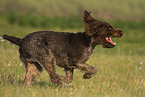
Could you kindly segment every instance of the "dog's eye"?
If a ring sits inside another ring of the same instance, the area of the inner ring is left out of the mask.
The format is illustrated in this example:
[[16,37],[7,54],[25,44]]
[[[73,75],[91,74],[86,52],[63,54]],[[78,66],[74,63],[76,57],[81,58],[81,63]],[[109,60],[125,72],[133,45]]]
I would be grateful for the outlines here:
[[109,30],[112,30],[112,28],[109,28]]

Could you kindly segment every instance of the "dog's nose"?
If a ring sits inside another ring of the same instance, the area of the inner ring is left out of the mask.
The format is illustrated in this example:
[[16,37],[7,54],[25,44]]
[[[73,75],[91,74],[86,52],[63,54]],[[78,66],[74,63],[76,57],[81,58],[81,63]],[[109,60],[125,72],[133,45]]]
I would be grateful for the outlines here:
[[122,36],[124,32],[122,30],[121,32]]
[[120,36],[121,38],[124,33],[122,30],[120,33]]
[[114,30],[118,33],[118,37],[122,37],[122,36],[124,32],[120,29],[116,29]]

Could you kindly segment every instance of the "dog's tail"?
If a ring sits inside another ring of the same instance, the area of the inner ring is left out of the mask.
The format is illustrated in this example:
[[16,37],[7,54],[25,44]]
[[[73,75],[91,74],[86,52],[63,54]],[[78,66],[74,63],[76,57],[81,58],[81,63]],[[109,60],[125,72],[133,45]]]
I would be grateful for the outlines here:
[[14,37],[14,36],[5,35],[1,36],[4,38],[2,39],[5,39],[11,42],[12,43],[13,43],[20,46],[21,44],[22,39]]

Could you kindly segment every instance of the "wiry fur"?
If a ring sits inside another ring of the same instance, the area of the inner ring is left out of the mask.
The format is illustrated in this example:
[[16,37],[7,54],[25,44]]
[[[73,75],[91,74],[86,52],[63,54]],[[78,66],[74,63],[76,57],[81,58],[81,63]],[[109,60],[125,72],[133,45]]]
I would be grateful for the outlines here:
[[[72,81],[73,79],[73,73],[74,69],[78,69],[82,71],[86,71],[83,77],[84,79],[88,79],[92,77],[97,72],[96,68],[85,63],[89,58],[93,52],[93,48],[94,49],[96,45],[103,45],[103,47],[110,48],[114,47],[116,45],[113,45],[109,42],[104,39],[107,37],[120,37],[124,34],[123,33],[120,29],[115,29],[108,23],[96,20],[92,18],[89,12],[85,11],[84,14],[84,18],[85,32],[71,33],[62,32],[44,31],[35,32],[28,35],[22,39],[11,36],[5,35],[4,34],[3,38],[19,46],[20,46],[19,53],[20,51],[20,57],[21,61],[25,64],[26,70],[26,76],[23,82],[23,86],[27,85],[31,85],[39,74],[43,71],[43,68],[47,71],[49,75],[52,82],[57,85],[63,84],[65,82],[67,83]],[[65,69],[66,76],[58,75],[60,74],[56,73],[55,68],[56,65]]]

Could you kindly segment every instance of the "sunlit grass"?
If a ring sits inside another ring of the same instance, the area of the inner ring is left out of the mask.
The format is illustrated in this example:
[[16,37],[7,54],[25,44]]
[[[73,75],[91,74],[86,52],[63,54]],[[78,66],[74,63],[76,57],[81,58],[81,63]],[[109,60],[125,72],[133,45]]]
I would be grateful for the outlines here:
[[[109,49],[102,48],[102,46],[97,46],[95,49],[93,54],[87,62],[89,64],[97,68],[97,74],[89,80],[84,80],[83,77],[84,72],[81,72],[75,69],[74,75],[74,79],[72,83],[67,86],[58,87],[51,83],[48,75],[45,70],[38,78],[35,84],[31,87],[21,87],[21,84],[25,76],[25,69],[19,60],[18,47],[14,45],[10,44],[5,41],[4,42],[0,41],[0,52],[1,50],[0,57],[0,94],[3,97],[60,97],[144,97],[145,95],[145,52],[144,37],[144,33],[143,29],[133,28],[129,26],[125,26],[119,27],[119,20],[118,25],[114,22],[114,26],[118,27],[124,30],[124,36],[119,39],[112,39],[117,42],[117,46],[115,48]],[[44,30],[65,31],[76,32],[80,30],[83,31],[83,28],[75,29],[67,28],[62,30],[58,27],[49,29],[48,28],[36,27],[20,26],[17,24],[10,24],[6,22],[0,22],[0,35],[7,34],[16,36],[21,38],[31,32],[39,30]],[[57,72],[64,74],[62,68],[57,67]],[[120,25],[126,25],[126,23],[120,22]]]

